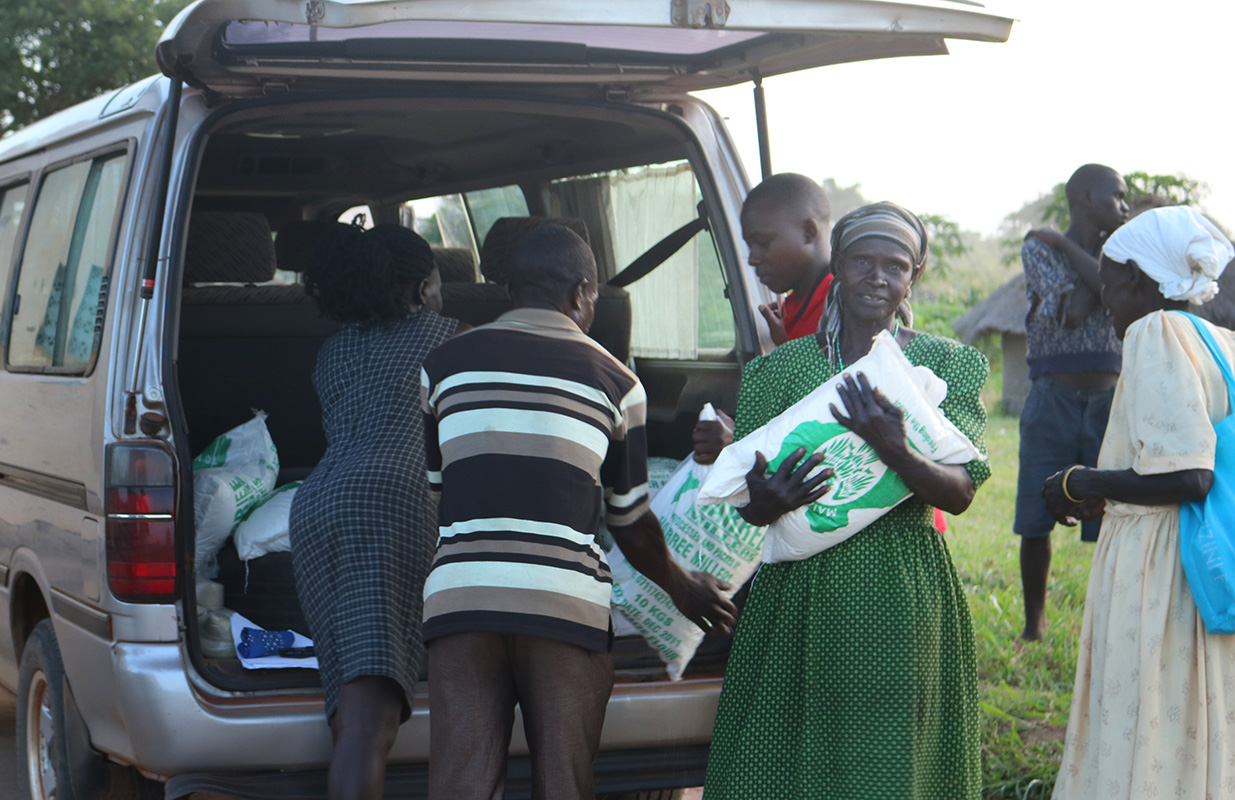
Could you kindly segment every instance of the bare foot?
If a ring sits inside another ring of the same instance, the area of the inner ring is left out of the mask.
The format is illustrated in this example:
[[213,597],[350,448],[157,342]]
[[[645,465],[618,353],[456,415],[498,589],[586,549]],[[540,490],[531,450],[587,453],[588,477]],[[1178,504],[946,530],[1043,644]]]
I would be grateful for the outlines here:
[[1045,623],[1039,623],[1036,625],[1027,625],[1020,637],[1022,640],[1034,642],[1043,640],[1045,635]]

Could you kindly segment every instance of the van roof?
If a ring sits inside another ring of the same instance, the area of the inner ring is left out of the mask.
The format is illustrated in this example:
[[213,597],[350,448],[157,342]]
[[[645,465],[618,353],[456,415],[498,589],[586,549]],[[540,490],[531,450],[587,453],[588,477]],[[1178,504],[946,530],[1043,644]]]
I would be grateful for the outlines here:
[[88,133],[96,127],[99,120],[132,109],[148,113],[156,112],[166,93],[166,81],[156,74],[132,84],[85,101],[19,129],[0,139],[0,163],[36,152],[54,142],[70,139],[75,135]]

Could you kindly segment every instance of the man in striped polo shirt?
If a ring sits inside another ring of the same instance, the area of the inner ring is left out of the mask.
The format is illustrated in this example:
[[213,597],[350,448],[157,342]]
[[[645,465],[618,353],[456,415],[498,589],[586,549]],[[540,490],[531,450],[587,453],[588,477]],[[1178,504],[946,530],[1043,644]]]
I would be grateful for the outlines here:
[[511,253],[508,286],[517,307],[494,322],[450,340],[425,358],[421,379],[430,485],[440,493],[438,550],[425,585],[424,632],[429,654],[431,731],[430,798],[436,800],[501,797],[515,705],[521,706],[533,765],[534,797],[593,799],[592,768],[613,683],[610,612],[611,573],[596,538],[602,515],[630,563],[666,590],[682,612],[707,631],[726,631],[736,622],[736,609],[720,592],[725,586],[710,575],[686,572],[670,558],[657,518],[648,510],[644,389],[632,373],[587,336],[597,294],[597,270],[588,244],[567,228],[548,224],[529,233]]

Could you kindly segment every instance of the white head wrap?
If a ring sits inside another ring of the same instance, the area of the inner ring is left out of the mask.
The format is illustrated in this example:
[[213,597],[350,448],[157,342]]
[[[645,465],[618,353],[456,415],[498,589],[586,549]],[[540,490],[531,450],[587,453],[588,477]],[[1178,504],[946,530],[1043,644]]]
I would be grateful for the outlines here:
[[1142,213],[1113,232],[1103,247],[1103,255],[1115,262],[1126,264],[1131,260],[1145,273],[1158,283],[1163,296],[1171,300],[1186,300],[1194,304],[1204,303],[1218,294],[1217,279],[1235,255],[1231,242],[1203,214],[1188,206],[1173,206],[1153,209]]

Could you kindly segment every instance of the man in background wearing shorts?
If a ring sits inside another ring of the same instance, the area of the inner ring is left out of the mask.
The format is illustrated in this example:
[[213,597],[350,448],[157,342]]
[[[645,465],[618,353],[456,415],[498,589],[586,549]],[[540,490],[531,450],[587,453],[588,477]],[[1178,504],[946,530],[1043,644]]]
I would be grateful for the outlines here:
[[[1128,218],[1125,181],[1113,168],[1089,163],[1077,169],[1066,184],[1071,224],[1064,235],[1049,228],[1031,230],[1021,250],[1029,303],[1026,323],[1030,392],[1020,418],[1019,470],[1014,532],[1021,536],[1020,559],[1026,618],[1022,639],[1040,641],[1045,634],[1045,603],[1052,549],[1050,537],[1054,524],[1040,493],[1047,477],[1073,464],[1095,466],[1107,423],[1115,385],[1121,365],[1121,344],[1099,300],[1098,256],[1107,236]],[[1100,522],[1081,522],[1082,540],[1097,541]]]

